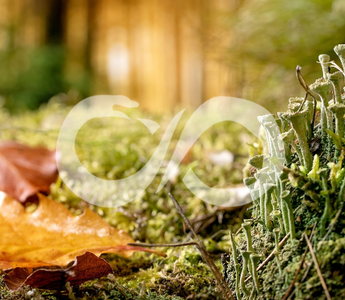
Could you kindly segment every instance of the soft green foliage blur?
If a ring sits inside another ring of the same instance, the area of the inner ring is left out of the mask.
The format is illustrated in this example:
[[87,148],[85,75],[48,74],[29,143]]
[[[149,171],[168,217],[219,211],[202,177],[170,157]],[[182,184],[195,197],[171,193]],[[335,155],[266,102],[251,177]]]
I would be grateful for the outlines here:
[[251,0],[247,1],[238,1],[237,7],[228,13],[214,12],[210,20],[212,31],[208,40],[214,56],[223,62],[231,71],[235,71],[238,77],[238,90],[236,96],[256,102],[264,106],[269,110],[273,112],[285,109],[286,102],[291,95],[305,95],[295,76],[295,69],[298,64],[302,67],[302,73],[305,77],[307,84],[311,84],[315,79],[322,76],[321,67],[316,63],[319,54],[323,53],[331,55],[331,59],[339,60],[332,50],[335,44],[345,43],[345,2],[341,0],[293,0],[289,1],[283,0],[272,1],[268,0]]
[[26,109],[36,109],[42,103],[46,102],[53,96],[64,90],[62,71],[63,63],[63,48],[60,46],[45,46],[34,49],[21,49],[9,51],[4,51],[0,52],[0,64],[2,68],[0,75],[0,90],[1,94],[6,100],[6,106],[11,112],[22,111]]
[[77,78],[72,82],[65,77],[63,71],[65,55],[65,51],[62,45],[56,44],[50,44],[30,49],[13,49],[6,51],[0,51],[0,63],[2,70],[0,73],[0,95],[5,99],[5,106],[9,111],[13,113],[36,109],[43,103],[45,103],[52,97],[62,92],[67,92],[71,89],[75,89],[83,96],[87,96],[88,82],[87,74],[80,78]]
[[295,0],[287,1],[281,0],[275,1],[262,0],[258,1],[245,1],[243,6],[235,18],[236,22],[229,26],[235,26],[238,39],[238,48],[244,64],[248,66],[247,71],[248,78],[247,85],[248,95],[243,94],[256,102],[256,98],[267,107],[275,106],[275,109],[284,109],[286,101],[291,94],[303,95],[303,90],[297,82],[294,71],[297,65],[301,65],[307,84],[311,84],[315,79],[322,76],[320,65],[314,63],[318,60],[318,55],[322,53],[331,55],[331,59],[338,59],[333,51],[334,45],[345,42],[345,2],[340,0]]

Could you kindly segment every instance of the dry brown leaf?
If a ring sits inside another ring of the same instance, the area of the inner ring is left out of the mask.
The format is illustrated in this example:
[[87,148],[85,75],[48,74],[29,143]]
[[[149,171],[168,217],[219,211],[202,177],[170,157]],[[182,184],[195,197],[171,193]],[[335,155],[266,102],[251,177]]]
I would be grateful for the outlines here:
[[97,255],[104,253],[116,253],[125,257],[130,256],[135,250],[142,251],[140,250],[163,254],[159,252],[141,248],[128,246],[127,243],[135,242],[128,234],[111,226],[102,218],[87,207],[81,216],[74,216],[70,211],[61,204],[50,199],[39,193],[39,204],[37,209],[32,213],[27,213],[24,208],[19,202],[15,201],[4,193],[0,191],[0,266],[3,270],[18,267],[23,267],[36,268],[42,266],[64,266],[75,259],[75,257],[83,254],[87,251]]
[[4,142],[0,144],[0,190],[6,193],[19,201],[24,202],[30,197],[34,195],[38,192],[48,193],[51,184],[56,181],[57,175],[58,174],[55,156],[55,151],[50,151],[44,148],[33,148],[13,142]]
[[79,285],[83,282],[108,275],[113,273],[111,266],[104,260],[87,251],[86,253],[80,256],[76,257],[74,264],[70,267],[66,269],[40,269],[31,273],[26,269],[18,267],[4,275],[4,281],[9,290],[16,291],[25,284],[34,287],[42,289],[48,289],[59,290],[64,287],[67,280],[72,285]]

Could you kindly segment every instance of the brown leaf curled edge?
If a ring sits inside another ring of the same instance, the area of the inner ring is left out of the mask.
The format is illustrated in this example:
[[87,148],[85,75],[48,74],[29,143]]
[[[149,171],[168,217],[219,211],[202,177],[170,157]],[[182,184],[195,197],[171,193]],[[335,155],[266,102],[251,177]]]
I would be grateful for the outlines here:
[[56,181],[58,173],[57,170],[56,157],[56,152],[41,147],[33,148],[14,142],[2,142],[0,145],[0,190],[6,193],[19,201],[24,202],[30,197],[34,195],[38,192],[49,193],[50,185]]

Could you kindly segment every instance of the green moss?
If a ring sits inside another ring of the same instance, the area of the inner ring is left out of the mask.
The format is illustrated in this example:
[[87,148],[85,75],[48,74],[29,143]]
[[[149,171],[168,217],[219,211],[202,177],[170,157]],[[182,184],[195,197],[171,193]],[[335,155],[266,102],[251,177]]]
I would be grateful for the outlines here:
[[[231,225],[236,231],[246,211],[246,207],[233,211],[218,210],[192,195],[182,182],[182,177],[191,166],[201,180],[210,186],[221,188],[242,182],[242,169],[246,165],[248,148],[242,141],[243,137],[248,141],[248,133],[235,123],[224,122],[215,125],[204,133],[195,144],[188,155],[188,159],[180,165],[180,174],[175,184],[169,183],[159,193],[155,193],[161,180],[164,169],[156,177],[144,193],[132,202],[120,208],[102,208],[89,206],[110,224],[128,232],[137,242],[158,243],[174,243],[184,241],[188,233],[177,211],[166,194],[171,191],[179,201],[188,218],[192,221],[200,237],[205,243],[207,250],[213,253],[217,264],[221,269],[220,253],[227,252],[230,247],[228,236],[228,229]],[[158,249],[166,252],[169,257],[163,258],[145,253],[135,253],[129,260],[113,255],[103,255],[114,269],[116,283],[104,279],[71,288],[78,299],[179,299],[189,297],[193,299],[218,299],[222,296],[217,290],[217,286],[208,268],[203,262],[198,252],[192,247]],[[159,144],[164,128],[170,121],[173,116],[168,114],[161,116],[154,115],[150,116],[139,111],[123,111],[132,118],[149,118],[158,122],[163,128],[161,133],[157,132],[152,136],[144,126],[140,127],[125,120],[114,120],[110,118],[90,120],[80,130],[77,137],[76,149],[80,160],[89,171],[98,177],[110,179],[123,178],[135,173],[143,167]],[[60,126],[70,109],[57,96],[37,111],[11,116],[4,110],[0,110],[0,140],[15,140],[32,146],[42,145],[54,150]],[[51,186],[51,198],[62,203],[77,215],[81,214],[86,204],[68,189],[60,179]],[[235,164],[225,167],[213,165],[207,157],[208,153],[226,149],[235,154]],[[187,111],[178,125],[168,150],[166,160],[168,161],[174,151],[180,134],[191,113]],[[56,291],[36,291],[40,295],[46,292],[45,298],[58,299],[68,299],[68,291],[65,289],[56,296]],[[1,281],[1,300],[10,297]],[[140,290],[141,284],[145,282],[145,290]],[[252,144],[258,142],[253,137]]]

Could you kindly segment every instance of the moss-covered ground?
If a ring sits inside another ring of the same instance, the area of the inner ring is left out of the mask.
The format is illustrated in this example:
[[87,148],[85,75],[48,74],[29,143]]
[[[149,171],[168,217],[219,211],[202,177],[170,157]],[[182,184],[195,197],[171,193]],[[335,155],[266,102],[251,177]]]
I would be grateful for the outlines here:
[[[236,123],[224,122],[215,125],[205,132],[188,153],[179,167],[180,174],[176,176],[176,180],[170,181],[160,192],[156,193],[164,168],[155,178],[144,194],[125,206],[117,208],[103,208],[92,206],[82,201],[69,190],[60,179],[52,185],[50,197],[64,204],[76,215],[81,213],[85,205],[89,206],[114,226],[128,232],[137,242],[154,243],[176,243],[191,240],[191,236],[168,195],[170,191],[179,202],[188,218],[192,223],[220,270],[222,270],[221,255],[230,251],[229,228],[237,229],[248,207],[243,207],[229,211],[208,204],[195,197],[183,184],[182,179],[187,170],[191,167],[202,181],[212,187],[222,188],[242,183],[244,169],[249,156],[258,153],[257,139]],[[114,276],[85,283],[77,287],[68,287],[60,291],[40,291],[26,287],[15,293],[9,294],[1,280],[0,299],[7,299],[218,299],[222,297],[211,273],[194,246],[174,248],[158,248],[167,254],[166,258],[138,252],[128,259],[113,255],[102,255],[114,268]],[[87,169],[98,177],[110,179],[123,178],[135,173],[144,166],[158,145],[166,127],[175,114],[151,115],[138,111],[125,110],[132,120],[107,118],[95,119],[86,123],[79,131],[76,144],[79,159]],[[60,126],[71,107],[67,107],[58,96],[37,111],[13,116],[0,109],[0,140],[14,140],[33,146],[42,145],[54,150]],[[212,163],[208,155],[226,149],[235,155],[233,163],[224,167]],[[165,159],[167,163],[176,147],[177,140],[191,112],[185,112],[175,132]],[[160,124],[162,128],[153,135],[141,124],[134,119],[138,117],[152,119]]]
[[[344,109],[343,83],[334,85],[324,78],[316,81],[311,89],[328,88],[326,100],[322,104],[315,92],[308,91],[305,104],[302,98],[290,98],[287,113],[262,117],[262,125],[267,132],[274,132],[274,123],[278,122],[279,130],[266,136],[269,152],[274,154],[285,153],[285,162],[282,174],[277,171],[278,161],[269,156],[258,140],[238,124],[226,122],[216,124],[203,133],[179,165],[179,172],[160,191],[156,192],[167,165],[174,151],[182,130],[192,112],[185,111],[175,131],[160,171],[143,194],[124,206],[113,208],[102,208],[85,203],[70,191],[60,179],[52,185],[50,197],[64,204],[76,215],[80,214],[87,205],[112,225],[127,232],[138,242],[156,244],[185,242],[192,240],[192,235],[167,194],[172,193],[180,205],[237,299],[345,299],[345,261],[345,209],[343,209],[345,196],[345,139],[341,139],[345,127],[343,115],[330,112]],[[0,279],[0,299],[219,299],[223,297],[212,274],[197,250],[193,246],[172,248],[157,248],[168,255],[164,258],[156,255],[138,252],[127,259],[113,255],[102,255],[113,267],[114,273],[110,276],[72,287],[67,284],[62,291],[44,291],[25,287],[15,293],[9,293]],[[123,110],[132,120],[106,118],[90,120],[79,130],[75,146],[80,161],[92,174],[105,179],[119,179],[132,175],[145,166],[157,147],[167,126],[175,114],[151,115],[138,111]],[[0,140],[14,140],[31,145],[42,145],[54,150],[61,124],[70,109],[58,95],[37,111],[14,116],[7,114],[5,110],[0,110]],[[189,168],[193,168],[197,176],[210,187],[222,188],[242,184],[243,178],[251,177],[244,182],[257,182],[250,188],[254,201],[252,205],[231,209],[213,206],[195,197],[185,186],[182,179]],[[225,149],[234,155],[233,162],[225,166],[216,165],[208,156]],[[136,118],[152,119],[162,126],[152,135]],[[327,61],[322,75],[344,79],[341,73],[328,75]],[[254,156],[251,167],[247,164],[248,158]],[[278,134],[282,144],[276,145]],[[255,262],[263,265],[256,269]],[[333,95],[338,95],[336,104]],[[266,155],[263,161],[261,153]],[[312,121],[315,112],[316,120]]]

